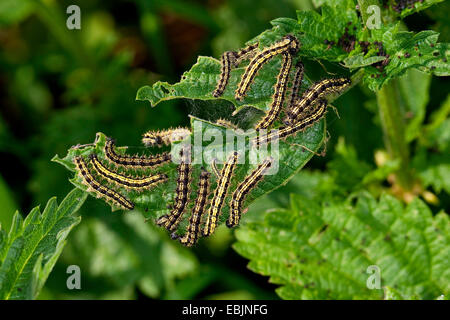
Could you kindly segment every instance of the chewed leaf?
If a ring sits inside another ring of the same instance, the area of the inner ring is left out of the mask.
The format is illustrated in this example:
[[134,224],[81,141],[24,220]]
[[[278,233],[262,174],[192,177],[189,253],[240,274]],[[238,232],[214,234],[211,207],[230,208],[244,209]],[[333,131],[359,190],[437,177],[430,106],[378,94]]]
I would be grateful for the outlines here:
[[396,294],[390,293],[388,298],[405,299],[416,297],[422,299],[434,299],[442,294],[448,295],[450,288],[450,273],[448,269],[448,263],[450,256],[450,239],[448,215],[442,212],[433,217],[429,208],[417,198],[406,207],[397,199],[385,195],[378,201],[367,193],[361,193],[355,206],[345,203],[326,201],[321,204],[301,196],[292,196],[290,210],[281,209],[268,211],[263,222],[249,222],[237,231],[238,242],[234,246],[236,251],[250,260],[249,268],[255,272],[270,277],[271,282],[280,285],[276,292],[284,299],[382,299],[384,287],[396,288]]
[[0,228],[0,300],[15,300],[36,299],[62,251],[66,243],[66,239],[72,228],[78,224],[81,218],[74,215],[85,201],[87,195],[78,189],[73,189],[59,205],[55,198],[50,199],[42,213],[38,207],[34,208],[24,220],[18,212],[14,215],[12,227],[8,234]]
[[[236,148],[246,162],[238,164],[231,181],[230,191],[234,189],[248,175],[250,171],[257,167],[258,163],[251,163],[249,148],[242,148],[245,146],[228,143],[227,134],[236,134],[237,140],[245,141],[248,146],[250,137],[241,130],[234,131],[200,119],[191,117],[192,139],[194,150],[190,201],[184,218],[180,226],[179,233],[185,229],[196,195],[196,188],[202,167],[206,168],[209,172],[213,172],[211,159],[208,159],[208,149],[217,148],[217,158],[221,152],[225,158],[226,151]],[[283,185],[305,165],[313,155],[312,151],[317,151],[323,143],[325,138],[325,121],[322,120],[306,130],[279,142],[278,151],[268,148],[268,153],[277,158],[276,173],[265,176],[261,183],[249,193],[246,199],[245,207],[257,198]],[[143,211],[146,217],[156,219],[169,212],[166,206],[174,201],[177,176],[177,164],[170,162],[153,170],[125,170],[115,169],[125,174],[130,175],[158,173],[168,174],[168,181],[157,186],[153,189],[139,192],[123,188],[118,188],[101,179],[101,183],[117,191],[135,204],[135,208]],[[98,132],[96,141],[92,144],[72,147],[64,158],[55,157],[53,161],[60,163],[70,170],[75,172],[75,167],[72,162],[75,157],[80,156],[87,160],[91,153],[96,153],[98,157],[106,162],[103,150],[106,140],[106,136]],[[228,193],[219,223],[223,223],[228,217],[228,205],[232,195]],[[75,173],[74,178],[70,181],[79,188],[87,192],[87,188],[80,176]],[[217,183],[217,178],[211,175],[212,191]],[[117,152],[123,153],[126,148],[118,148]],[[201,141],[200,145],[195,141]],[[92,192],[93,197],[97,195]]]

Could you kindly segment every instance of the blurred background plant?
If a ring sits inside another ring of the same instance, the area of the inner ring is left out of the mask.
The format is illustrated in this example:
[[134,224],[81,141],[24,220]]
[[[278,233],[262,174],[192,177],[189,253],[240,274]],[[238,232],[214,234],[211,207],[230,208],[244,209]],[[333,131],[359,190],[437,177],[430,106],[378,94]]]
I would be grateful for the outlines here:
[[[156,109],[134,99],[139,88],[161,80],[175,83],[200,55],[219,57],[223,51],[242,47],[245,42],[270,27],[269,21],[278,17],[296,18],[296,10],[313,10],[321,1],[299,0],[197,0],[144,0],[116,1],[82,0],[75,2],[81,9],[81,30],[67,30],[65,10],[72,1],[36,0],[2,0],[0,4],[0,150],[2,162],[0,174],[0,221],[3,229],[9,230],[15,209],[23,213],[55,196],[61,199],[74,187],[67,181],[71,173],[49,160],[56,154],[64,155],[70,145],[93,142],[96,132],[103,132],[140,152],[140,136],[147,130],[187,124],[193,102],[181,100],[165,101]],[[276,299],[275,286],[246,268],[247,261],[233,250],[234,233],[222,226],[214,237],[201,242],[195,249],[184,249],[151,222],[144,223],[141,213],[112,213],[106,204],[89,197],[79,212],[83,219],[70,235],[66,246],[39,298],[66,299],[106,298],[217,299]],[[407,202],[419,196],[426,200],[434,214],[450,205],[449,125],[450,100],[448,96],[449,78],[437,78],[411,70],[401,87],[410,100],[411,117],[420,114],[414,125],[409,127],[409,143],[417,187],[407,195],[397,190],[391,174],[400,165],[386,155],[374,93],[363,86],[356,87],[336,102],[341,120],[332,112],[328,112],[327,127],[331,134],[326,157],[316,157],[287,185],[253,204],[243,224],[261,220],[266,208],[289,207],[289,194],[294,193],[311,200],[319,200],[325,194],[343,198],[362,189],[367,190],[375,196],[388,192]],[[404,22],[409,30],[432,29],[441,33],[440,41],[450,41],[448,18],[449,2],[407,17]],[[80,266],[82,273],[82,290],[68,290],[66,286],[66,267],[73,264]],[[323,73],[322,67],[316,63],[309,71]],[[417,87],[408,88],[412,80],[416,80]]]

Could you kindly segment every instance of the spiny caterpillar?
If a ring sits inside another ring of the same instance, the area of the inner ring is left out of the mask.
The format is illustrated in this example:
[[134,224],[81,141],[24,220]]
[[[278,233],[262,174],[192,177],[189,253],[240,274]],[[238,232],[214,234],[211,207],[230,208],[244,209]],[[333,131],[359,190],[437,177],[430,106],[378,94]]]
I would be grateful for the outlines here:
[[212,170],[218,180],[221,176],[221,172],[218,170],[216,162],[216,159],[214,158],[211,163],[211,166]]
[[201,218],[203,214],[208,201],[210,173],[203,168],[200,176],[198,186],[197,197],[189,220],[189,224],[186,232],[184,236],[179,239],[181,243],[189,247],[194,245],[197,241],[199,237],[200,233]]
[[244,73],[241,78],[241,80],[235,93],[235,99],[241,101],[245,98],[246,93],[254,79],[257,73],[265,63],[275,56],[282,53],[288,53],[294,55],[297,51],[299,47],[299,42],[295,37],[291,35],[287,35],[280,41],[265,49],[261,52],[254,56],[246,68]]
[[174,205],[169,215],[165,215],[159,218],[156,223],[161,226],[164,226],[168,230],[173,231],[178,225],[181,219],[187,204],[189,200],[189,193],[191,173],[192,170],[190,162],[191,162],[191,153],[189,147],[183,147],[180,151],[180,163],[177,168],[178,175],[177,179],[177,183],[175,201]]
[[212,94],[217,98],[221,96],[224,92],[229,81],[232,67],[237,67],[242,61],[250,57],[254,53],[258,46],[258,43],[247,46],[247,47],[238,52],[232,51],[227,51],[222,54],[221,59],[221,72],[219,80],[217,84],[216,88]]
[[203,236],[208,236],[212,234],[216,228],[217,220],[223,206],[225,198],[226,198],[231,179],[239,156],[237,152],[232,152],[234,153],[230,155],[222,169],[220,175],[214,194],[211,204],[209,208],[206,223],[203,232]]
[[237,125],[236,125],[230,121],[225,119],[218,119],[216,122],[216,124],[230,129],[236,130],[238,129]]
[[113,183],[118,186],[128,188],[135,190],[140,190],[152,188],[160,183],[166,182],[169,177],[165,174],[158,174],[146,177],[140,177],[136,178],[117,173],[111,170],[101,163],[96,154],[91,154],[90,156],[91,162],[97,174],[105,178],[109,181]]
[[111,189],[100,184],[92,175],[88,168],[86,163],[81,156],[78,156],[73,159],[73,161],[76,166],[77,171],[79,175],[83,180],[83,183],[89,187],[87,191],[96,193],[98,197],[104,197],[108,201],[119,207],[124,210],[130,210],[134,209],[134,203],[133,203],[117,192]]
[[330,79],[326,79],[318,82],[314,84],[302,95],[300,99],[290,106],[283,121],[284,125],[290,125],[295,124],[305,109],[316,103],[320,99],[329,94],[334,93],[341,92],[351,84],[351,79],[343,77],[342,78]]
[[258,50],[259,43],[255,43],[248,46],[236,53],[235,58],[236,58],[235,61],[234,66],[237,67],[241,62],[250,58],[254,56]]
[[244,200],[247,195],[262,179],[265,172],[271,165],[273,161],[273,158],[269,157],[245,178],[243,182],[239,184],[234,192],[233,191],[232,198],[230,204],[230,213],[229,217],[227,221],[227,227],[231,228],[238,225],[240,220],[241,216],[242,205]]
[[283,127],[276,131],[275,132],[256,137],[257,138],[252,139],[252,143],[254,147],[259,147],[260,145],[269,143],[272,139],[276,139],[285,138],[298,132],[305,129],[321,119],[325,114],[327,106],[327,101],[321,98],[318,102],[318,106],[314,108],[312,112],[304,116],[297,122],[293,126],[289,126]]
[[212,95],[217,98],[221,96],[224,92],[227,85],[229,81],[230,76],[232,67],[234,65],[236,58],[236,52],[232,51],[227,51],[222,54],[221,59],[221,72],[220,77],[215,90],[213,91]]
[[290,72],[292,65],[292,55],[286,52],[282,54],[283,58],[282,65],[279,73],[277,79],[275,86],[274,94],[272,98],[272,102],[267,113],[257,124],[255,128],[257,130],[261,129],[265,129],[272,125],[278,117],[283,106],[286,91]]
[[298,94],[303,80],[304,72],[304,66],[302,62],[298,61],[296,65],[295,75],[294,77],[292,91],[288,105],[288,106],[292,106],[298,99]]
[[178,141],[182,141],[185,137],[190,135],[191,131],[187,128],[178,127],[180,128],[163,130],[159,131],[150,131],[146,132],[143,136],[142,141],[145,146],[156,146],[161,147],[164,145],[168,146],[172,143]]
[[106,158],[115,164],[119,166],[125,167],[129,167],[148,168],[155,167],[170,161],[171,157],[169,153],[165,152],[158,155],[152,156],[126,156],[117,154],[115,150],[115,141],[108,137],[105,146],[104,151]]

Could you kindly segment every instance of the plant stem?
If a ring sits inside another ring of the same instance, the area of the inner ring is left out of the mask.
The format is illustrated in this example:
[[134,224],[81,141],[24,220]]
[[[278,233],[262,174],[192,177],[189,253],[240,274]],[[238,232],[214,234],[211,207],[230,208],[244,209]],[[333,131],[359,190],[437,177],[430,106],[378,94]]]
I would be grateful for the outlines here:
[[384,135],[384,139],[386,147],[392,159],[400,159],[401,166],[397,173],[398,183],[403,189],[408,190],[412,188],[412,177],[409,166],[409,150],[405,135],[404,108],[402,107],[403,101],[400,94],[398,80],[394,79],[380,89],[377,93],[378,108],[382,127]]

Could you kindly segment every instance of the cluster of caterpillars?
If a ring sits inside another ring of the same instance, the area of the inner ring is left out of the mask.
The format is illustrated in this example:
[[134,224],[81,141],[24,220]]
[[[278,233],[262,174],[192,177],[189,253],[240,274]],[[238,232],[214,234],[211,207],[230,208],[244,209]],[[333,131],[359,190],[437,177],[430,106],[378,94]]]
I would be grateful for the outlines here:
[[[259,51],[258,43],[252,44],[238,52],[228,51],[221,55],[221,72],[217,86],[212,95],[219,98],[225,91],[231,76],[231,70],[245,60],[250,60],[246,67],[235,92],[235,99],[239,101],[244,100],[258,72],[269,60],[278,55],[282,56],[281,66],[274,89],[271,103],[267,112],[256,124],[255,128],[258,132],[262,129],[268,129],[272,127],[282,112],[286,94],[288,90],[289,77],[293,64],[293,59],[300,49],[300,43],[294,36],[288,35],[272,45]],[[321,80],[310,86],[303,94],[299,95],[304,73],[304,66],[300,60],[295,65],[296,72],[293,80],[291,95],[286,107],[285,115],[282,120],[283,124],[277,131],[266,133],[253,139],[252,144],[257,147],[265,143],[269,143],[272,139],[288,137],[304,130],[323,118],[326,112],[328,103],[326,97],[332,94],[342,92],[351,85],[351,79],[344,77]]]
[[[255,130],[269,129],[266,133],[259,135],[250,142],[256,147],[270,143],[273,139],[286,138],[304,130],[324,117],[328,104],[326,97],[333,93],[341,92],[350,86],[351,81],[347,78],[326,79],[313,84],[303,94],[299,94],[304,74],[304,66],[299,60],[295,65],[295,73],[292,82],[292,91],[282,118],[283,125],[276,130],[270,129],[282,115],[294,58],[300,48],[300,43],[294,36],[288,35],[269,47],[259,50],[258,43],[252,44],[239,51],[226,51],[221,57],[221,73],[216,88],[212,95],[219,98],[225,91],[231,76],[231,70],[238,67],[244,60],[249,60],[235,92],[235,99],[243,102],[259,70],[273,57],[281,55],[282,59],[280,71],[277,77],[271,104],[266,114],[255,125]],[[237,226],[245,210],[244,205],[246,197],[258,185],[275,160],[269,157],[250,171],[244,179],[238,183],[233,192],[230,187],[241,156],[246,156],[235,151],[227,156],[220,170],[213,159],[211,166],[212,174],[203,167],[196,178],[192,163],[191,144],[182,145],[179,154],[179,162],[177,166],[175,197],[173,203],[167,206],[170,212],[158,218],[156,223],[171,232],[172,238],[177,239],[186,246],[194,246],[200,237],[212,235],[216,228],[224,206],[229,204],[229,215],[225,225],[231,228]],[[75,157],[73,161],[79,176],[90,191],[115,206],[125,210],[132,210],[136,205],[117,190],[117,188],[140,192],[148,190],[168,181],[168,176],[163,173],[156,173],[132,176],[120,172],[119,168],[136,171],[156,168],[165,165],[173,160],[167,151],[151,156],[129,156],[116,152],[115,140],[108,138],[104,147],[102,160],[97,154],[90,154],[87,160],[80,156]],[[150,131],[143,134],[142,143],[146,146],[156,147],[169,146],[174,142],[180,141],[192,133],[185,127],[160,131]],[[185,233],[180,235],[177,231],[185,213],[190,205],[192,186],[194,178],[198,179],[195,198],[191,207],[191,213]],[[228,128],[237,129],[236,125],[224,119],[218,119],[217,124]],[[211,191],[213,184],[211,180],[212,175],[216,177],[215,189]],[[103,180],[115,188],[106,186]],[[228,204],[226,200],[229,195],[231,199]]]
[[[159,218],[156,223],[170,231],[173,239],[177,239],[183,244],[187,246],[193,246],[201,236],[209,236],[214,233],[216,227],[227,197],[230,193],[231,182],[238,164],[238,160],[240,155],[238,152],[232,152],[227,158],[220,171],[217,167],[215,161],[210,163],[217,181],[214,191],[210,190],[211,184],[211,174],[203,166],[199,175],[195,201],[194,202],[186,231],[184,235],[177,234],[176,231],[180,223],[189,203],[192,183],[192,174],[193,168],[190,163],[191,159],[191,153],[190,146],[183,146],[179,152],[180,162],[177,167],[177,179],[174,203],[168,206],[171,210],[169,214],[164,215]],[[243,203],[247,194],[262,180],[264,174],[273,162],[273,158],[268,158],[248,175],[242,183],[240,183],[232,194],[231,199],[229,203],[230,213],[227,225],[230,228],[238,225],[241,215]]]

